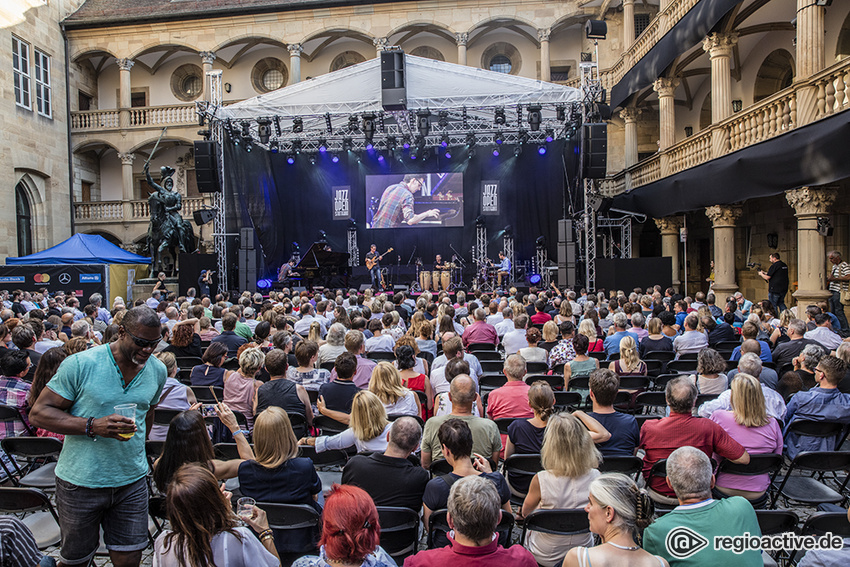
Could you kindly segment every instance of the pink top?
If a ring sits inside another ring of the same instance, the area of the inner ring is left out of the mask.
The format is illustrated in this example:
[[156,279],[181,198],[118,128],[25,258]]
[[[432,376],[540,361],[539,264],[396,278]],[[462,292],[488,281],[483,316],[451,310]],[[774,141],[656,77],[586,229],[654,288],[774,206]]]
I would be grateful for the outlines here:
[[254,378],[247,378],[239,372],[234,372],[225,380],[223,401],[231,410],[240,412],[246,416],[249,430],[253,429],[253,400],[255,392],[254,384],[255,382]]
[[[733,412],[729,410],[717,410],[711,415],[710,419],[722,427],[728,434],[745,448],[749,454],[761,454],[772,453],[781,454],[783,449],[783,436],[777,421],[771,417],[768,424],[760,427],[746,427],[737,423]],[[717,476],[716,483],[719,487],[756,492],[764,492],[770,483],[768,474],[753,476],[745,476],[722,473]]]
[[[491,392],[488,396],[486,412],[488,416],[493,419],[513,417],[520,418],[532,418],[534,414],[529,405],[528,398],[528,393],[530,386],[523,381],[508,381],[507,383]],[[507,434],[500,434],[502,445],[500,456],[503,457],[507,438]]]

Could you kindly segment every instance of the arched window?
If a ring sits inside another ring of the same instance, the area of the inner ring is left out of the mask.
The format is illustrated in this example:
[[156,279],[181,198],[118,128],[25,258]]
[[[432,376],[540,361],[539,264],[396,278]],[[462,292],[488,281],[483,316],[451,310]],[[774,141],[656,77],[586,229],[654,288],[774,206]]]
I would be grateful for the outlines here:
[[23,256],[28,255],[33,253],[32,240],[32,218],[31,207],[24,186],[19,183],[16,187],[15,191],[16,201],[16,215],[17,243],[18,255]]
[[496,72],[508,74],[517,75],[520,69],[522,60],[519,51],[511,44],[504,42],[497,42],[492,44],[484,50],[481,59],[481,68]]
[[758,102],[763,99],[779,91],[791,86],[795,72],[793,57],[789,52],[783,49],[777,49],[769,54],[762,63],[757,73],[754,88],[754,102]]
[[420,46],[410,51],[410,54],[416,56],[433,59],[439,61],[446,61],[443,55],[438,49],[428,46]]
[[345,51],[334,58],[330,66],[330,72],[332,72],[357,64],[365,61],[366,59],[363,55],[355,51]]
[[850,57],[850,15],[849,13],[844,22],[840,31],[835,54],[835,60],[838,61],[845,58]]

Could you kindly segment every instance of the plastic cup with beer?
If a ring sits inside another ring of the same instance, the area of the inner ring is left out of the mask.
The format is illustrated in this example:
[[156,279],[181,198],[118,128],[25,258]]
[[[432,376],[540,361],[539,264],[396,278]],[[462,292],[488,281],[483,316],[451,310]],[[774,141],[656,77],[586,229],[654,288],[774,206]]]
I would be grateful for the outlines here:
[[[114,406],[115,413],[123,417],[130,418],[135,425],[136,419],[136,409],[137,405],[134,403],[126,403]],[[129,439],[134,436],[135,432],[130,432],[128,433],[123,433],[119,434],[120,438]]]

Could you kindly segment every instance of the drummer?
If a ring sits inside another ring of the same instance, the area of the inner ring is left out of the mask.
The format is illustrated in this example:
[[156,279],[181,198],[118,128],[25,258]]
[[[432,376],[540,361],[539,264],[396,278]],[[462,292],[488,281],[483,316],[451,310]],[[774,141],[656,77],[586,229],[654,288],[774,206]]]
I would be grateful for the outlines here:
[[437,254],[435,257],[434,270],[437,271],[442,271],[450,269],[446,262],[444,262],[441,255]]

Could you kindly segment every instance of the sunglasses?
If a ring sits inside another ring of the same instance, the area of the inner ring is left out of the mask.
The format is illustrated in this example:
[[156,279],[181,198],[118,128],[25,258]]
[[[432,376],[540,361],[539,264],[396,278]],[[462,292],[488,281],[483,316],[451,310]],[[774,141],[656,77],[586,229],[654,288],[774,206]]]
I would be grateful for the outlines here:
[[128,329],[124,328],[125,333],[131,337],[136,345],[141,348],[155,348],[161,341],[161,337],[153,340],[144,339],[136,336],[131,333]]

